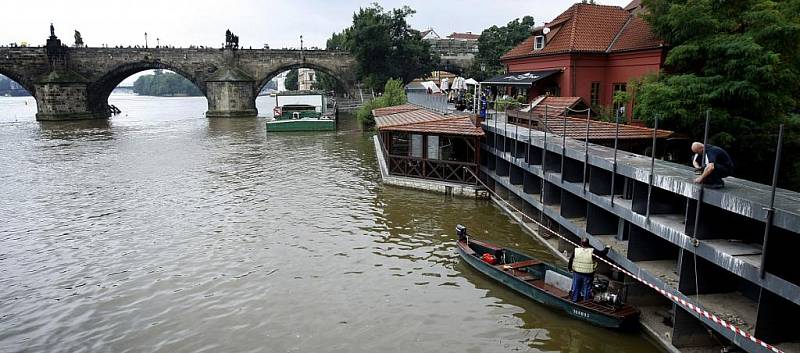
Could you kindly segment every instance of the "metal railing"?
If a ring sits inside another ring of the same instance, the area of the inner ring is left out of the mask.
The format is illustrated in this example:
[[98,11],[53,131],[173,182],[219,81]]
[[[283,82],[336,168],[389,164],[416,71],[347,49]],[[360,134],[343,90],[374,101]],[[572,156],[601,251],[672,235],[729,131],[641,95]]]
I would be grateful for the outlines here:
[[409,103],[423,107],[432,111],[444,114],[450,113],[454,110],[449,108],[447,96],[441,95],[412,92],[408,92],[406,95]]

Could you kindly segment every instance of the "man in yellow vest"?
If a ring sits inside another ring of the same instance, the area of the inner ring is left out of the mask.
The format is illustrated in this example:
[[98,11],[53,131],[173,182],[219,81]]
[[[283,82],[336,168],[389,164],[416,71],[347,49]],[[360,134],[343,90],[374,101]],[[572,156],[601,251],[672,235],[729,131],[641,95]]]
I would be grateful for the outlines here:
[[604,257],[608,252],[611,247],[607,246],[601,251],[595,250],[590,246],[588,238],[583,238],[579,247],[576,247],[572,256],[570,257],[568,267],[573,273],[573,277],[571,295],[571,301],[576,302],[582,300],[588,300],[592,298],[591,292],[595,270],[597,265],[593,258],[593,253]]

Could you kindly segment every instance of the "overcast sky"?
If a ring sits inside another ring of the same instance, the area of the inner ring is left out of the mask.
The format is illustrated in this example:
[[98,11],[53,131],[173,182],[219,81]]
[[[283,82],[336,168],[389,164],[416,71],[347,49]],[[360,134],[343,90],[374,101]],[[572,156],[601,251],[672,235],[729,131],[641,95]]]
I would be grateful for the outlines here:
[[[240,45],[247,47],[261,47],[266,43],[275,48],[299,46],[299,36],[303,34],[305,46],[324,47],[326,40],[332,32],[337,32],[351,24],[353,14],[358,8],[368,6],[373,0],[294,0],[286,1],[266,0],[121,0],[10,0],[3,4],[0,13],[0,43],[27,42],[33,45],[43,45],[49,33],[49,23],[53,22],[58,36],[67,44],[73,44],[73,30],[78,29],[88,46],[112,45],[143,45],[146,31],[152,46],[159,37],[162,44],[185,46],[192,44],[219,47],[224,41],[225,30],[229,28],[240,37]],[[413,27],[419,29],[434,28],[442,37],[454,31],[480,33],[482,29],[495,25],[503,25],[513,19],[527,15],[533,16],[538,24],[552,19],[577,1],[567,0],[459,0],[407,1],[378,1],[385,9],[409,5],[418,12],[409,20]],[[630,0],[597,0],[603,4],[625,6]]]

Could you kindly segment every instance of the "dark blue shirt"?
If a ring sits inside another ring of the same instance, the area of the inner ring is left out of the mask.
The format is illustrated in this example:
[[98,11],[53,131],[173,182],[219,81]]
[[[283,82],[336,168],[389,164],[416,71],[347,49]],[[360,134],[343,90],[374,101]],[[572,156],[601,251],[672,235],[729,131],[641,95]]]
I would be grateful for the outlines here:
[[706,145],[705,152],[708,163],[713,163],[716,165],[721,165],[729,169],[733,169],[734,165],[732,159],[725,150],[719,147],[710,144]]

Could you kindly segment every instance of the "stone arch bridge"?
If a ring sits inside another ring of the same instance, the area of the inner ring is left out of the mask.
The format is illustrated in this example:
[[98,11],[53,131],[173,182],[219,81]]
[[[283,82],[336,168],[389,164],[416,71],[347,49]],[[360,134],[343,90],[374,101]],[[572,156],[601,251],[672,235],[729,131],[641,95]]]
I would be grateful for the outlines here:
[[0,47],[0,73],[16,81],[36,97],[37,105],[37,120],[63,120],[105,118],[109,117],[107,100],[113,89],[124,79],[135,73],[150,69],[166,69],[176,72],[194,83],[208,99],[208,117],[254,117],[257,113],[254,100],[268,81],[285,70],[302,67],[319,70],[335,77],[352,96],[355,91],[355,61],[349,54],[337,51],[315,50],[226,49],[170,48],[72,48],[64,46],[52,36],[46,47]]

